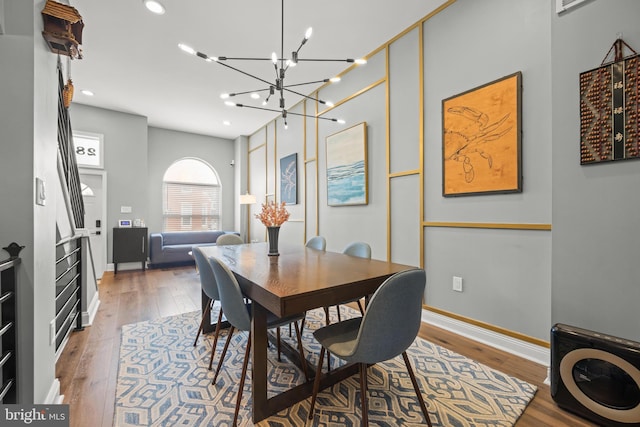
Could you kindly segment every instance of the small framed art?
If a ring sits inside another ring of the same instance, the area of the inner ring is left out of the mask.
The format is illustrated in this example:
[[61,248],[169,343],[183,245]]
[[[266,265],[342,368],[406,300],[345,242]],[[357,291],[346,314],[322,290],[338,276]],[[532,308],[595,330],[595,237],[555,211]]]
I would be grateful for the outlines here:
[[297,204],[297,153],[294,153],[280,159],[280,179],[281,201],[286,203],[288,205],[293,205]]

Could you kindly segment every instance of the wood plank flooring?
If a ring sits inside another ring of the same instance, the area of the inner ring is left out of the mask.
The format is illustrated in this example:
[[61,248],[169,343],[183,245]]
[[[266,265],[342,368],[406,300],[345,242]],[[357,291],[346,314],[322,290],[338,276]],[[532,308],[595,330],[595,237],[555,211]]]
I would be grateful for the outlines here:
[[[56,365],[56,375],[60,381],[64,402],[70,405],[70,427],[108,427],[113,426],[113,420],[119,352],[122,325],[198,310],[200,306],[200,287],[198,275],[193,267],[128,271],[120,271],[115,277],[112,272],[106,272],[99,287],[101,303],[93,325],[72,334]],[[435,327],[424,324],[419,332],[421,337],[511,375],[515,376],[538,386],[538,391],[515,427],[557,427],[562,426],[587,427],[596,425],[558,408],[551,398],[548,386],[543,384],[546,374],[545,367]]]

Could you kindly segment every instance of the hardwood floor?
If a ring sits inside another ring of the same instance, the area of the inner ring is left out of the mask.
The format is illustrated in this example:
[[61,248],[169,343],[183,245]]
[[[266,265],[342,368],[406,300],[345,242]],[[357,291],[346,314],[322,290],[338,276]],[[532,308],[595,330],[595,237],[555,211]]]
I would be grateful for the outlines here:
[[[115,395],[122,325],[193,311],[200,308],[200,285],[198,276],[193,267],[139,271],[120,271],[116,277],[110,272],[106,272],[99,287],[101,303],[93,324],[82,331],[72,333],[68,342],[56,365],[56,375],[59,379],[65,403],[70,404],[70,427],[103,426],[113,426]],[[558,408],[551,398],[548,386],[543,384],[546,374],[545,367],[429,325],[422,325],[420,336],[432,342],[464,355],[503,372],[517,377],[536,385],[539,391],[517,423],[517,427],[569,426],[584,427],[596,425]]]

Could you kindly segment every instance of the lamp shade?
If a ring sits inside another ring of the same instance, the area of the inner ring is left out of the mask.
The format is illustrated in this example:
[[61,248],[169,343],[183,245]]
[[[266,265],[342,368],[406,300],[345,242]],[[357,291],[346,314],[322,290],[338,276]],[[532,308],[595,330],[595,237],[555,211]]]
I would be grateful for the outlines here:
[[256,197],[255,195],[252,195],[248,193],[244,194],[241,194],[239,200],[239,201],[241,205],[254,204],[257,202]]

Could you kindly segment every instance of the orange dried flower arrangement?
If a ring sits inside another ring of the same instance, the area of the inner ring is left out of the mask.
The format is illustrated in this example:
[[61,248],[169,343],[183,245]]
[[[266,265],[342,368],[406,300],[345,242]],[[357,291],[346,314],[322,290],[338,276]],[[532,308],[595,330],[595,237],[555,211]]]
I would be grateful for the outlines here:
[[284,201],[279,204],[272,202],[268,203],[263,203],[261,212],[259,214],[255,214],[255,217],[261,221],[265,226],[270,227],[278,227],[288,220],[290,213],[286,210]]

